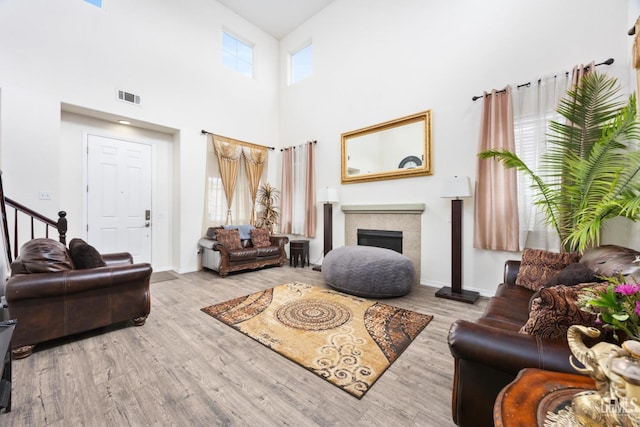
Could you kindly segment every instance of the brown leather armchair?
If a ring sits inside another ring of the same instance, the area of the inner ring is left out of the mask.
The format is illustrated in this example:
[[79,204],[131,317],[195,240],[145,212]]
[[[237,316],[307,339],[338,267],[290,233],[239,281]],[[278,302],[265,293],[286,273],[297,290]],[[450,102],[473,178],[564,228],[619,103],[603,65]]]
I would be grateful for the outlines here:
[[149,286],[152,269],[149,264],[134,264],[131,255],[127,253],[106,254],[99,256],[102,267],[77,269],[70,252],[62,243],[48,239],[34,239],[21,247],[21,255],[12,264],[12,275],[5,285],[5,295],[10,315],[17,322],[12,341],[13,354],[15,358],[28,357],[38,343],[126,321],[132,321],[137,326],[143,325],[150,311],[150,295]]

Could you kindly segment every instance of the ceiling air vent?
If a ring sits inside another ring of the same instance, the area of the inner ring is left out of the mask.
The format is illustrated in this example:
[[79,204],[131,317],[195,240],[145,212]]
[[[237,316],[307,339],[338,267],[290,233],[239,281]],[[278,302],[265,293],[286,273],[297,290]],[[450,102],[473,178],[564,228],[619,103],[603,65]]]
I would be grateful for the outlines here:
[[140,104],[140,96],[125,91],[119,90],[118,91],[117,96],[119,100],[130,103],[135,104]]

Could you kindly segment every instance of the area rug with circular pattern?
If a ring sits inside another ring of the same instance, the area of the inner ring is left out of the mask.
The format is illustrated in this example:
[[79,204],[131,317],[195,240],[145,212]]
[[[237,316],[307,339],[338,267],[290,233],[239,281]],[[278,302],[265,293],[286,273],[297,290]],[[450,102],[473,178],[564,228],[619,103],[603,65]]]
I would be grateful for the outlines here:
[[434,316],[424,314],[302,283],[289,283],[217,304],[202,308],[201,310],[311,371],[357,398],[361,398],[375,382],[430,322]]

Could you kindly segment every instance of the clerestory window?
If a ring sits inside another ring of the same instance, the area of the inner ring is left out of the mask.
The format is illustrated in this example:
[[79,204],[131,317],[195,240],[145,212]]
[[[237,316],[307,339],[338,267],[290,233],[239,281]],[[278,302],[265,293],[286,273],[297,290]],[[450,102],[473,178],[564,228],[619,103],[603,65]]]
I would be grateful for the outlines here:
[[224,31],[222,33],[222,61],[225,66],[242,74],[253,79],[253,45],[241,40],[234,36]]

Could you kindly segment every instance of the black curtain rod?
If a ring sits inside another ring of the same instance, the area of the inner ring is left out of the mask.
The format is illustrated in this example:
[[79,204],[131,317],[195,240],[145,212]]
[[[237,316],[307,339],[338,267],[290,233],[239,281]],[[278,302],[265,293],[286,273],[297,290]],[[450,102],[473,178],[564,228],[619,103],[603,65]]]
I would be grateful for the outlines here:
[[[593,65],[595,66],[606,65],[610,65],[614,63],[614,58],[610,58],[600,63]],[[517,88],[525,87],[529,87],[531,84],[531,82],[527,82],[519,85],[517,85]],[[482,96],[473,96],[471,101],[475,101],[484,97],[484,95],[480,95]],[[502,89],[504,90],[496,91],[496,93],[505,93],[507,89]],[[589,69],[589,66],[586,66],[585,69]],[[538,78],[538,82],[542,81]],[[487,96],[491,96],[490,92]],[[568,75],[568,72],[566,72],[566,75]]]
[[[317,140],[312,140],[314,141],[308,141],[308,143],[310,143],[317,144]],[[291,148],[295,149],[295,146],[290,146],[292,147],[288,147],[286,148]],[[286,149],[280,149],[281,152],[285,150]]]
[[[246,143],[248,144],[261,147],[264,147],[270,150],[275,150],[275,147],[266,146],[258,144],[250,143]],[[209,132],[205,130],[201,130],[201,134],[204,135],[212,135],[212,136],[216,135],[216,134]],[[238,142],[242,142],[244,141],[240,141]]]

